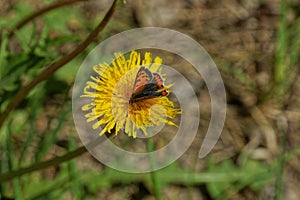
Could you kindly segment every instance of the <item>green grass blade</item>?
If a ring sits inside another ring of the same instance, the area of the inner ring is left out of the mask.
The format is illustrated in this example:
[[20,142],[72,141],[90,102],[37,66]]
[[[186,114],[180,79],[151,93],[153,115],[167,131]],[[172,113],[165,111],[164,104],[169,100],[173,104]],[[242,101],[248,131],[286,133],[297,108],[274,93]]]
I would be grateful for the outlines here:
[[298,62],[299,65],[300,55],[300,19],[298,19],[298,20],[294,26],[292,31],[293,35],[293,41],[291,45],[290,56],[290,65],[293,66]]
[[53,132],[43,139],[40,145],[39,150],[37,153],[36,157],[36,161],[40,161],[43,156],[47,153],[50,147],[54,144],[55,144],[57,137],[67,117],[67,116],[71,111],[71,105],[68,105],[67,109],[65,110],[59,118],[58,120],[58,124]]
[[6,64],[6,58],[8,54],[7,50],[8,42],[8,37],[3,34],[5,33],[3,33],[1,38],[0,49],[0,81],[3,78],[4,74],[4,69],[5,71],[4,67]]
[[[7,173],[9,170],[8,151],[7,146],[7,142],[4,142],[5,141],[7,141],[8,137],[7,129],[2,129],[1,132],[4,137],[0,139],[4,139],[2,140],[0,140],[2,142],[3,141],[3,144],[1,143],[0,147],[1,159],[0,166],[1,164],[0,171],[1,169],[1,174],[3,173]],[[7,184],[4,183],[0,184],[0,195],[4,195],[3,196],[6,194],[6,185]]]
[[[13,137],[12,130],[12,126],[13,126],[11,121],[10,120],[7,127],[7,131],[8,135],[6,140],[7,152],[8,158],[8,162],[9,170],[12,171],[15,167],[15,158],[13,144],[14,139]],[[18,177],[13,180],[13,188],[14,198],[17,200],[22,199],[22,195],[23,196],[21,192],[21,188],[19,179]]]
[[27,152],[28,148],[32,142],[34,137],[35,129],[36,117],[35,110],[32,114],[32,117],[29,117],[29,123],[30,123],[28,132],[26,136],[25,140],[22,145],[21,150],[20,158],[19,159],[18,164],[19,168],[22,164],[22,162]]
[[[34,184],[34,188],[32,187],[28,189],[28,193],[30,194],[26,194],[26,198],[25,199],[35,200],[46,199],[62,199],[58,197],[60,197],[63,195],[68,188],[69,186],[69,182],[68,178],[64,175],[60,176],[51,181],[51,180],[39,182]],[[42,182],[42,186],[41,184]]]
[[[77,170],[76,164],[76,160],[75,159],[68,162],[69,176],[71,187],[71,192],[74,200],[75,199],[82,199],[81,186],[81,185],[78,178],[78,174],[79,174]],[[76,149],[76,142],[75,138],[71,136],[69,140],[69,151]]]
[[289,36],[288,32],[287,21],[287,2],[284,0],[282,0],[281,3],[280,20],[280,24],[278,34],[278,45],[276,54],[275,73],[275,79],[277,80],[281,80],[281,75],[285,72],[283,71],[284,67],[285,59],[288,43],[287,45],[288,40],[288,36]]
[[289,66],[287,62],[286,61],[286,57],[288,45],[289,31],[287,23],[287,9],[288,5],[286,1],[287,0],[282,0],[281,3],[280,20],[278,33],[277,48],[275,56],[274,74],[274,84],[275,84],[273,89],[271,92],[271,98],[275,93],[279,100],[285,92],[285,90],[287,87],[287,82]]

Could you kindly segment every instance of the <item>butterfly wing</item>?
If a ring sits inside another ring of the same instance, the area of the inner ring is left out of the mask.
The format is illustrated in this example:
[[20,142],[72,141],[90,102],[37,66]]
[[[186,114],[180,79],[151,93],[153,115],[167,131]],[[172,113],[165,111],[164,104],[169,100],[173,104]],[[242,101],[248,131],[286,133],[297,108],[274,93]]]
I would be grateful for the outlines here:
[[157,85],[158,91],[156,91],[160,93],[160,96],[166,96],[170,93],[166,90],[162,90],[164,89],[164,85],[162,77],[161,78],[160,74],[156,73],[153,73],[154,78]]
[[150,70],[144,67],[141,67],[138,72],[136,76],[136,77],[133,89],[133,94],[137,93],[143,90],[144,90],[145,86],[153,79],[153,75]]
[[169,95],[168,94],[167,90],[163,90],[163,87],[164,89],[162,77],[157,73],[153,73],[148,69],[144,67],[141,67],[137,74],[132,95],[129,102],[132,103],[146,99]]
[[158,87],[160,89],[164,88],[163,81],[162,77],[157,73],[153,73],[153,76]]

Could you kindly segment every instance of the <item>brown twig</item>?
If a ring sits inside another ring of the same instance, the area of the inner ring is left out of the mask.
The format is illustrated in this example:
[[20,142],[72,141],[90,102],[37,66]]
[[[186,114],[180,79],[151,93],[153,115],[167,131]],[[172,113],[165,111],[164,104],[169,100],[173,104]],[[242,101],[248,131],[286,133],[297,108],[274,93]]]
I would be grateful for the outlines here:
[[33,13],[27,17],[25,18],[21,21],[14,27],[12,29],[8,34],[8,36],[9,38],[13,36],[15,32],[15,31],[20,29],[29,22],[38,17],[48,12],[57,8],[72,4],[77,2],[84,1],[89,1],[87,0],[67,0],[63,1],[58,1],[53,4],[43,8]]
[[0,118],[0,127],[2,126],[5,120],[12,110],[14,110],[28,94],[34,87],[44,80],[48,78],[56,71],[74,58],[87,48],[87,46],[91,43],[92,43],[99,33],[106,25],[112,16],[114,12],[117,2],[117,0],[114,0],[112,5],[101,22],[99,24],[81,44],[69,54],[65,56],[55,63],[52,64],[46,68],[33,80],[27,85],[20,89],[19,91],[9,104],[1,115]]

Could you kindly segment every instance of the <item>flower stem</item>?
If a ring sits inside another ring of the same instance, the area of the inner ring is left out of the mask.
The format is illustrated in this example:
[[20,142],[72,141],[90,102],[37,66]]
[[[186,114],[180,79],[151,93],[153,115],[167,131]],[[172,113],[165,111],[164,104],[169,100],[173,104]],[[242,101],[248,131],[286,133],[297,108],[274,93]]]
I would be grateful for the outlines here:
[[152,138],[148,138],[147,148],[150,158],[151,169],[152,169],[150,173],[151,179],[153,186],[156,199],[157,200],[161,200],[161,187],[158,176],[157,172],[155,171],[156,169],[156,162],[155,153],[153,151],[155,150],[154,146],[154,142]]

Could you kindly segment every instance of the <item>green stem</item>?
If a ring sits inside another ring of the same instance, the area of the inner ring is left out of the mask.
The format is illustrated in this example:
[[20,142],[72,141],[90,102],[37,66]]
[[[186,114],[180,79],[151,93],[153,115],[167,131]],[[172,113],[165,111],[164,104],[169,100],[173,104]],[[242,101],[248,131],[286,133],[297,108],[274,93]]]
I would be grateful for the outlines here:
[[154,146],[154,142],[152,138],[148,138],[147,148],[150,158],[151,170],[150,174],[152,183],[153,186],[156,199],[157,200],[161,200],[161,187],[157,172],[156,171],[156,167],[157,163],[156,162],[155,153],[153,151],[155,150]]

